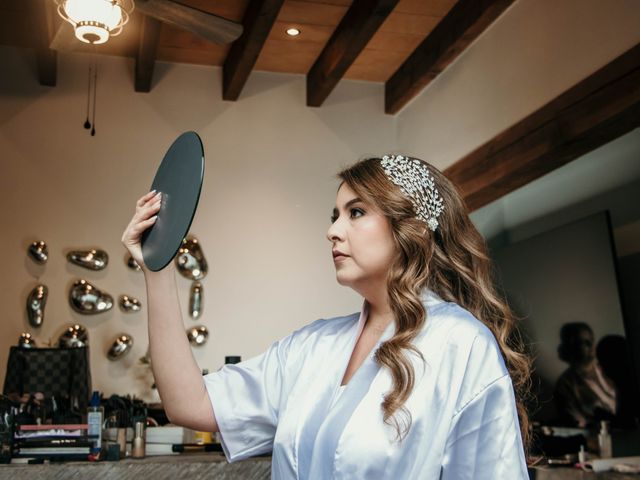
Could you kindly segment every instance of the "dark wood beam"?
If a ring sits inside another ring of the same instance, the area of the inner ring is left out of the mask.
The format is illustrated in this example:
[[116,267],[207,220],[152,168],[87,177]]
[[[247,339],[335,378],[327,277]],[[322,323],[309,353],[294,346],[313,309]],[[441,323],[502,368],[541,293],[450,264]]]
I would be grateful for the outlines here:
[[136,92],[149,92],[151,88],[153,72],[155,64],[156,57],[161,26],[161,22],[144,14],[143,16],[140,32],[140,36],[136,58],[134,87]]
[[436,26],[425,39],[385,84],[385,112],[389,114],[395,114],[420,92],[451,63],[499,16],[512,4],[514,0],[459,0]]
[[460,189],[470,210],[475,210],[640,126],[640,44],[638,44],[516,124],[507,129],[448,168],[444,172]]
[[242,28],[239,24],[205,11],[171,0],[137,0],[134,5],[137,11],[160,21],[190,32],[210,42],[218,44],[224,44],[232,42],[240,36]]
[[243,33],[232,45],[223,66],[223,99],[233,101],[237,100],[245,84],[279,12],[284,0],[251,0],[248,6],[243,19]]
[[362,51],[397,4],[399,0],[355,0],[350,7],[316,61],[307,74],[307,106],[320,107],[324,101]]
[[35,38],[35,47],[37,63],[38,80],[41,85],[48,86],[56,86],[57,78],[57,52],[48,48],[55,31],[54,19],[56,14],[53,2],[45,0],[27,0],[27,6],[32,22],[32,32]]

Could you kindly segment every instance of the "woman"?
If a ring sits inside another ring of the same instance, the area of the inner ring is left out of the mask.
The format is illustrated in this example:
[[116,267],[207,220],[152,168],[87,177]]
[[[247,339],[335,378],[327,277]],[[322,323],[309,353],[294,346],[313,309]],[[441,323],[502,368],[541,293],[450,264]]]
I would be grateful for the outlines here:
[[[514,334],[514,318],[507,306],[496,296],[490,278],[490,264],[483,241],[469,219],[464,204],[452,184],[434,168],[418,160],[400,156],[366,159],[340,173],[340,184],[329,234],[338,283],[352,288],[365,298],[361,313],[312,323],[272,345],[264,354],[202,378],[184,335],[176,293],[173,266],[155,274],[145,269],[149,307],[150,350],[155,379],[169,419],[197,430],[220,431],[226,457],[232,461],[272,451],[273,478],[377,478],[528,479],[522,441],[528,437],[527,413],[515,399],[513,387],[524,393],[530,364]],[[123,243],[142,266],[139,237],[153,222],[161,201],[151,193],[139,200],[135,214],[123,237]]]
[[612,420],[616,412],[616,390],[611,381],[606,378],[596,358],[596,353],[594,333],[590,326],[583,322],[570,322],[563,325],[560,331],[560,344],[558,348],[558,357],[570,366],[561,374],[556,383],[554,397],[558,412],[558,424],[563,425],[576,426],[581,428],[598,426],[601,420]]

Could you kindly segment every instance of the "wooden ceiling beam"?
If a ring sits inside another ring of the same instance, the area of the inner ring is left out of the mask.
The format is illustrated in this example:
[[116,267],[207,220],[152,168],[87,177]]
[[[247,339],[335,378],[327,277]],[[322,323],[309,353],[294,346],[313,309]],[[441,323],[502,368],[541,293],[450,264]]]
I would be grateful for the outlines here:
[[442,19],[425,39],[390,78],[385,85],[385,113],[390,114],[395,114],[420,92],[451,63],[499,16],[512,4],[514,0],[458,0],[446,16]]
[[[241,26],[234,22],[197,8],[189,6],[177,1],[169,0],[136,0],[135,7],[139,12],[165,23],[189,32],[212,43],[219,44],[229,43],[237,39],[241,32]],[[202,2],[206,4],[215,2]]]
[[640,126],[640,44],[638,44],[519,122],[507,129],[448,168],[444,172],[460,189],[470,210],[475,210]]
[[344,16],[307,75],[307,106],[320,107],[324,101],[362,51],[397,4],[399,0],[355,0]]
[[223,99],[233,101],[237,100],[242,90],[277,17],[284,0],[251,0],[243,17],[243,34],[232,45],[223,66]]
[[148,93],[151,89],[152,79],[156,59],[161,27],[161,22],[154,18],[143,15],[140,32],[140,35],[135,65],[134,82],[135,91]]
[[45,0],[27,0],[27,6],[29,14],[32,20],[32,31],[35,35],[35,45],[37,64],[38,79],[40,84],[46,86],[56,86],[57,78],[57,52],[49,48],[50,43],[55,31],[54,19],[56,14],[53,2]]

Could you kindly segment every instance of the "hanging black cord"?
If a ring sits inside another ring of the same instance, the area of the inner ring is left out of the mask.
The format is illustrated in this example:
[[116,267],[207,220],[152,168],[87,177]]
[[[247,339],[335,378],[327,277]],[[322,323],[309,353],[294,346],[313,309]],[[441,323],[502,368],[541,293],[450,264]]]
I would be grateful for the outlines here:
[[89,129],[91,128],[91,124],[89,121],[90,96],[91,88],[91,67],[89,67],[88,80],[87,102],[86,121],[85,119],[84,125],[83,125],[85,129]]
[[97,81],[97,70],[98,72],[97,63],[96,61],[94,68],[94,85],[93,106],[93,112],[92,123],[91,136],[95,136],[95,127],[96,103]]

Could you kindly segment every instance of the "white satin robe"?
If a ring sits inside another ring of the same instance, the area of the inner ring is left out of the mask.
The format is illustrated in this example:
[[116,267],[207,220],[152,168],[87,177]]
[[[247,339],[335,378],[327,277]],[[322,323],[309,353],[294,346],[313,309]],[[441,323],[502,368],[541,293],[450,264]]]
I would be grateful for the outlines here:
[[[391,387],[391,378],[387,370],[378,366],[374,359],[375,347],[347,385],[338,390],[357,339],[366,320],[367,305],[360,314],[313,322],[274,344],[262,355],[235,365],[229,365],[204,377],[219,427],[224,451],[229,462],[272,451],[272,479],[510,479],[528,479],[511,380],[495,339],[487,327],[458,305],[444,302],[428,291],[423,298],[427,311],[426,325],[414,343],[424,356],[425,362],[412,355],[416,379],[414,390],[405,405],[412,417],[411,427],[404,441],[396,441],[396,430],[383,422],[380,402]],[[390,339],[396,326],[391,324],[379,341]]]

